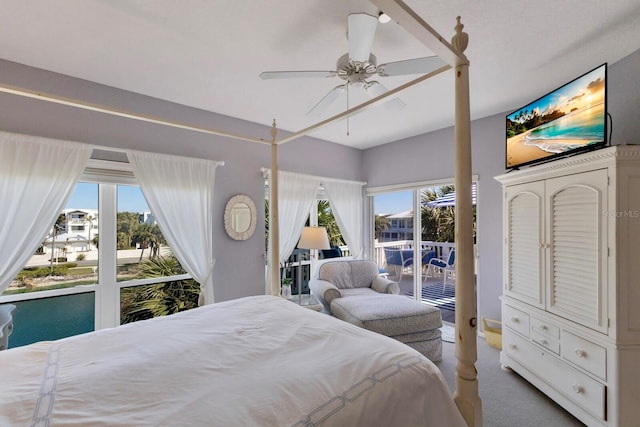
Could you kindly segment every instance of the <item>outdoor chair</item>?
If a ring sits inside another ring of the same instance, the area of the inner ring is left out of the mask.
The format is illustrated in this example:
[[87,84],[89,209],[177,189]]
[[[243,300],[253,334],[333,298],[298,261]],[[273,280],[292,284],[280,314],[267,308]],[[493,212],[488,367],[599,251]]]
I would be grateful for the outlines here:
[[455,280],[455,249],[451,249],[446,261],[438,258],[432,258],[429,262],[426,269],[425,276],[424,280],[426,281],[429,275],[438,273],[442,275],[443,279],[443,293],[447,283],[447,279]]
[[394,278],[397,277],[396,281],[400,282],[402,278],[403,271],[413,265],[413,260],[412,253],[407,250],[403,250],[392,248],[384,248],[385,255],[385,259],[387,267],[393,267],[394,273]]
[[319,259],[339,258],[343,256],[342,252],[340,248],[336,246],[333,246],[329,249],[323,250],[319,250]]

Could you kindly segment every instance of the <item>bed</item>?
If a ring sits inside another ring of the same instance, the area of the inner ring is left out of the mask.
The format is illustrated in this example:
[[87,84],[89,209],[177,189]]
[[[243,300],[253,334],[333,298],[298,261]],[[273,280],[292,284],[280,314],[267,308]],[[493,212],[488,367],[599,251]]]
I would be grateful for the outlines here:
[[139,322],[50,342],[42,342],[0,352],[0,425],[114,425],[333,426],[383,425],[404,426],[431,425],[462,426],[466,425],[438,368],[417,352],[401,343],[273,296],[254,296],[205,306],[173,315]]

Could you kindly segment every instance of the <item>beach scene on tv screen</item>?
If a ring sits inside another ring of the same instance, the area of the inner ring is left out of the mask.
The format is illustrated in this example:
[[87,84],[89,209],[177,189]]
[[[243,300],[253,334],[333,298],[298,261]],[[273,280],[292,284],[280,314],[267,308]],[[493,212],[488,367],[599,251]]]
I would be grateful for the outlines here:
[[507,116],[506,121],[507,140],[506,145],[506,164],[507,168],[540,160],[546,157],[588,147],[590,145],[597,144],[605,140],[605,64]]

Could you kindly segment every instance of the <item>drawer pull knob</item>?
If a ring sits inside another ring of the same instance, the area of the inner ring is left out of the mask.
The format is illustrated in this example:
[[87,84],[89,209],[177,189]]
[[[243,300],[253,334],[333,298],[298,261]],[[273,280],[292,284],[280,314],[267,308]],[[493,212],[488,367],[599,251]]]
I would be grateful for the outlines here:
[[578,349],[577,350],[576,348],[575,353],[578,358],[585,358],[587,354],[586,351]]
[[513,323],[519,323],[519,318],[515,317],[511,317],[512,324]]
[[540,328],[542,331],[547,331],[548,329],[549,328],[545,325],[541,325]]
[[516,350],[517,348],[518,347],[514,344],[509,344],[509,348],[512,350]]
[[547,346],[548,344],[547,340],[543,340],[545,339],[541,340],[542,345]]
[[574,383],[573,388],[574,392],[578,394],[582,394],[584,392],[584,388],[582,386],[575,384]]

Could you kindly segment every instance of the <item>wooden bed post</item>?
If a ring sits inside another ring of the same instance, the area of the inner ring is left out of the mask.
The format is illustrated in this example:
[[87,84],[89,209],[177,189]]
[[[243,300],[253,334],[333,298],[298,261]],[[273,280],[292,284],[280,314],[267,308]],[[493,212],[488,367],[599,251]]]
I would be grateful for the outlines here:
[[270,227],[269,234],[269,241],[270,245],[269,250],[270,291],[271,295],[278,296],[280,293],[279,248],[279,224],[278,201],[278,146],[276,142],[277,130],[275,118],[274,118],[271,131],[272,140],[271,145],[271,164],[270,181],[269,204],[269,223]]
[[[456,389],[454,393],[454,400],[469,426],[482,426],[482,410],[478,390],[477,372],[475,366],[477,359],[477,323],[473,250],[472,203],[471,184],[472,178],[469,85],[468,63],[462,63],[455,66],[455,181],[456,199],[455,208],[456,276],[455,317],[456,339],[456,356],[458,360],[456,368]],[[461,55],[468,45],[468,35],[462,31],[463,26],[457,16],[456,33],[452,39],[452,45]]]

